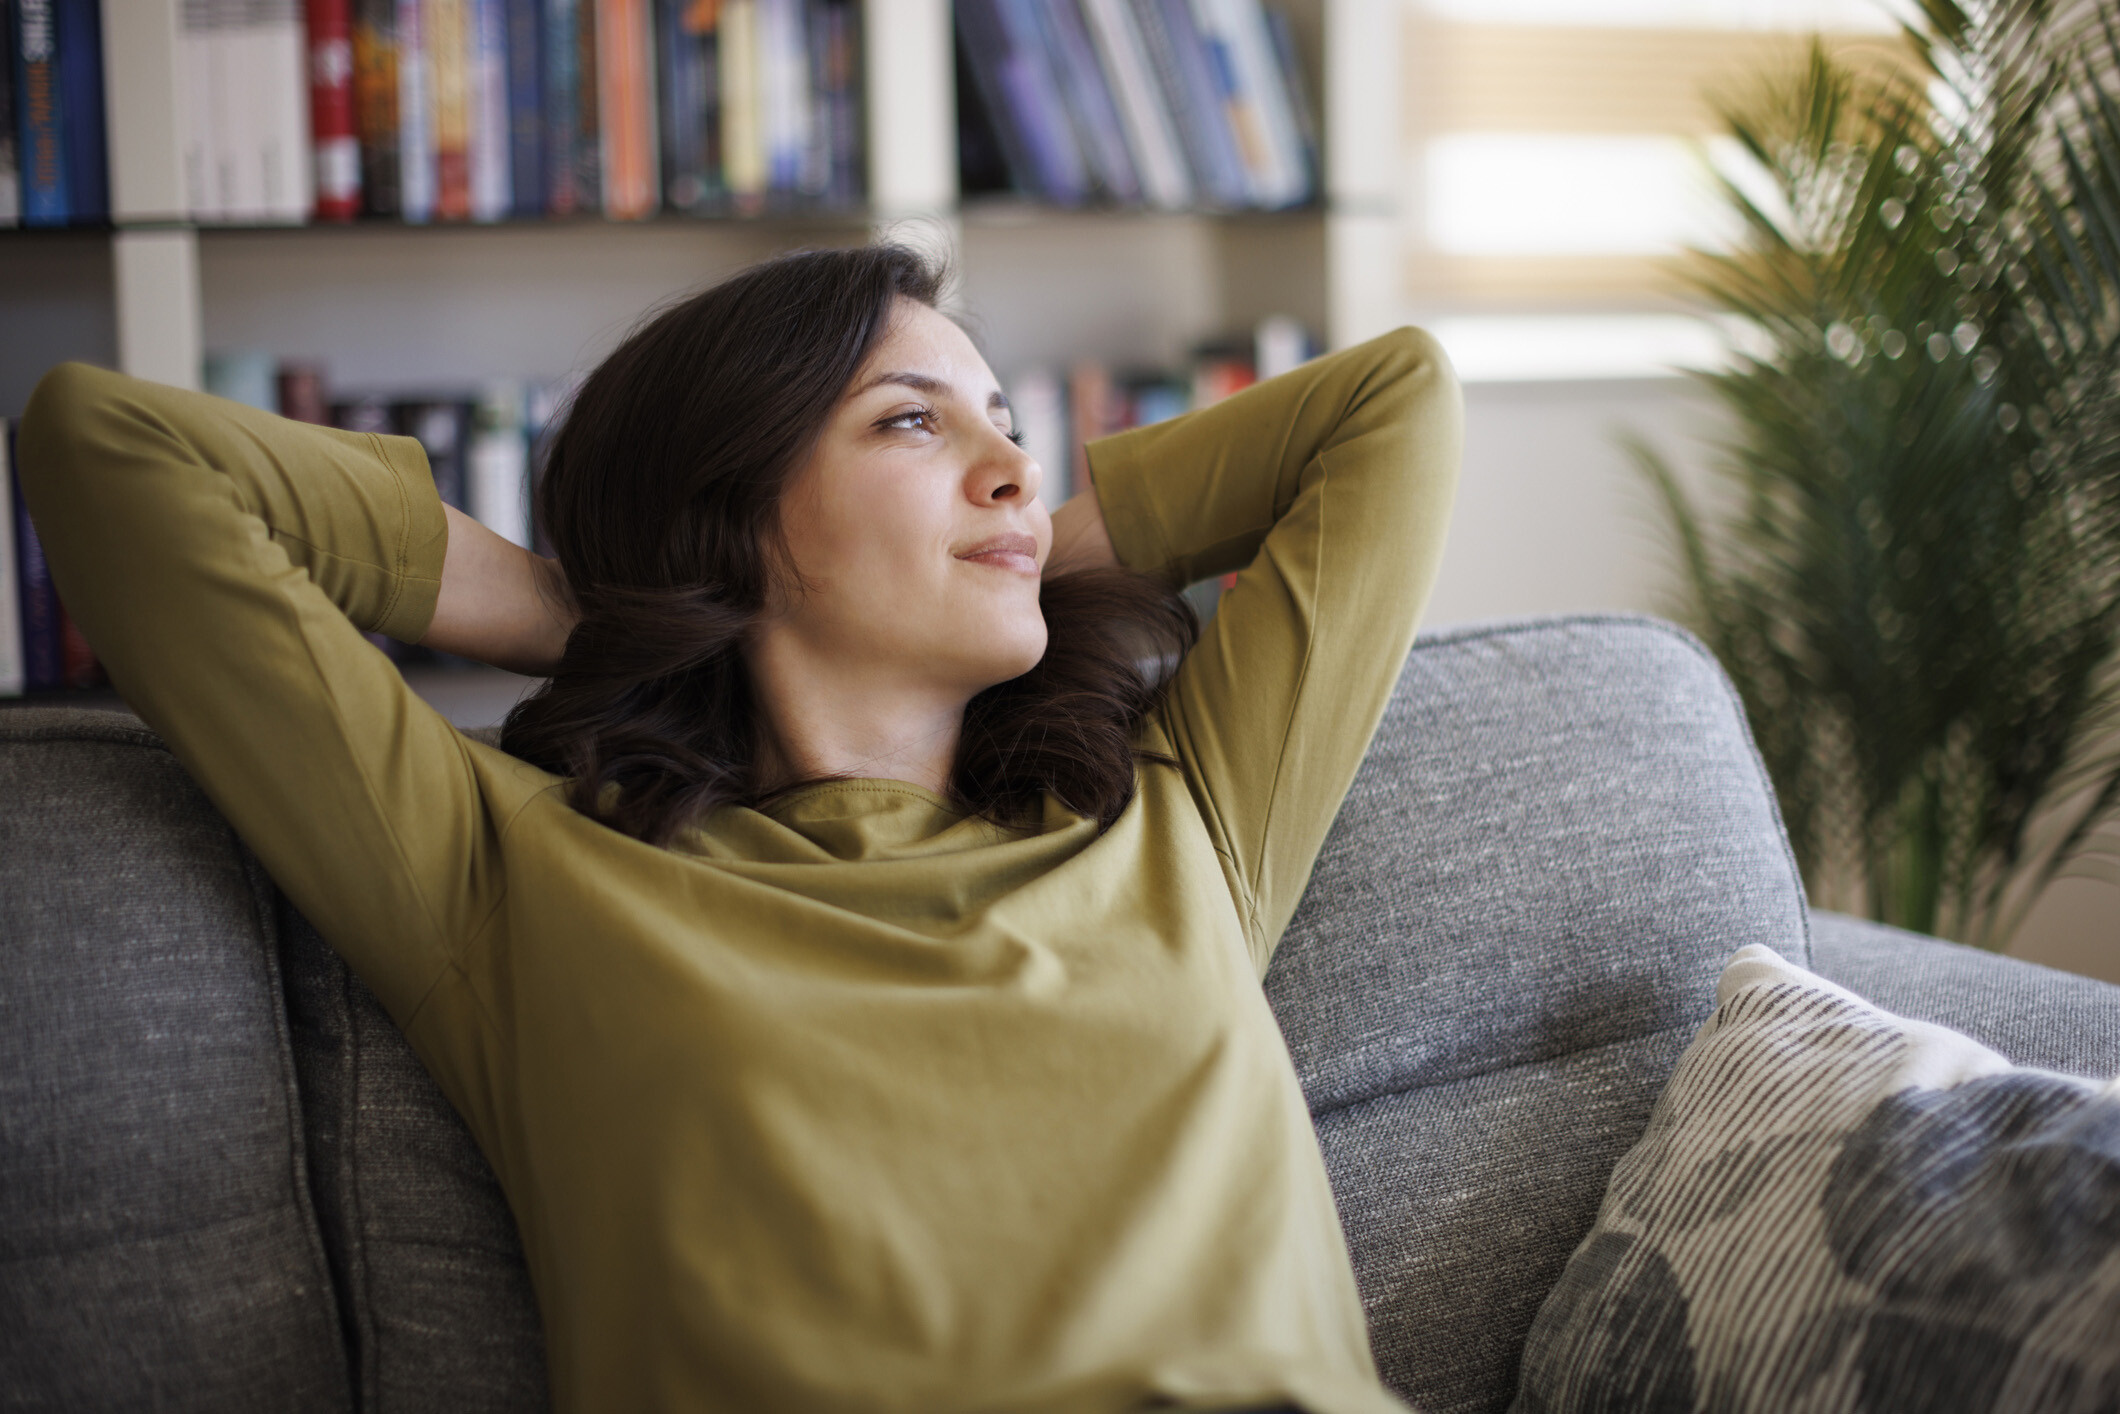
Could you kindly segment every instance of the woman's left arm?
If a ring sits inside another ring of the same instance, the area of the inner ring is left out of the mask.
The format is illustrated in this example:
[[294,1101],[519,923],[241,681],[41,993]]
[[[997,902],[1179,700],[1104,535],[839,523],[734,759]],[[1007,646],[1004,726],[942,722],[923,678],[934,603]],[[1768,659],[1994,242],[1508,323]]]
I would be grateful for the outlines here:
[[1161,717],[1242,908],[1255,964],[1262,973],[1307,884],[1312,865],[1396,684],[1438,565],[1458,473],[1462,417],[1460,392],[1440,347],[1420,330],[1403,329],[1306,365],[1199,412],[1097,442],[1089,450],[1099,524],[1122,563],[1181,584],[1235,570],[1238,578],[1174,680]]

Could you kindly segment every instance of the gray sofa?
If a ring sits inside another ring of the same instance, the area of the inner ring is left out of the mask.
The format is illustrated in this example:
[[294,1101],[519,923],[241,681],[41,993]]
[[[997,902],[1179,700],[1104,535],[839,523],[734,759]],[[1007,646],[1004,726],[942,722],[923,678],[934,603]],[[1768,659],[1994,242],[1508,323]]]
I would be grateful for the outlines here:
[[[1420,642],[1266,983],[1317,1119],[1386,1378],[1424,1410],[1502,1409],[1531,1318],[1591,1220],[1613,1162],[1635,1140],[1729,953],[1760,941],[1895,1010],[1957,1026],[2019,1061],[2088,1074],[2120,1071],[2120,989],[1829,915],[1808,916],[1769,789],[1726,681],[1693,639],[1654,620],[1591,616],[1443,631]],[[511,1220],[480,1154],[376,1003],[285,901],[156,737],[123,713],[28,706],[0,714],[0,1408],[41,1409],[476,1411],[538,1408],[545,1397],[537,1320]]]

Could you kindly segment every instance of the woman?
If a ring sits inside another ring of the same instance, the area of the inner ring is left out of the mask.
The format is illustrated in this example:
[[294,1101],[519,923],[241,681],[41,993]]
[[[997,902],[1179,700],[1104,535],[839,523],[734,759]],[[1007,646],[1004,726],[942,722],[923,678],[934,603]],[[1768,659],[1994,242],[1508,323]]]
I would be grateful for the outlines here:
[[[220,401],[69,364],[39,385],[19,434],[23,485],[62,593],[129,701],[164,737],[297,905],[374,989],[472,1128],[515,1210],[545,1324],[554,1398],[561,1410],[1097,1410],[1295,1406],[1322,1414],[1388,1410],[1304,1097],[1258,983],[1396,678],[1438,555],[1457,459],[1457,394],[1435,346],[1408,330],[1321,360],[1199,413],[1095,443],[1089,489],[1048,516],[992,372],[935,303],[935,276],[905,250],[877,247],[771,261],[660,314],[585,383],[540,492],[558,564],[521,553],[440,504],[417,443],[301,426]],[[510,717],[503,753],[463,737],[411,694],[362,629],[557,677]],[[1132,663],[1187,636],[1167,597],[1183,582],[1238,569],[1236,587],[1159,694]]]

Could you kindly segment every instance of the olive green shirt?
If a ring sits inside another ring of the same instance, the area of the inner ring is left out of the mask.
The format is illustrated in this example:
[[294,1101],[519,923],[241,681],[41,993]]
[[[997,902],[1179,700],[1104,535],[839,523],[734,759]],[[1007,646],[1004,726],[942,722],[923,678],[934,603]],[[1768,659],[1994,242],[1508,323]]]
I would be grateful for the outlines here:
[[1378,1381],[1334,1200],[1292,1062],[1258,984],[1400,671],[1439,555],[1459,454],[1460,404],[1444,359],[1426,336],[1404,330],[1315,362],[1206,410],[1096,443],[1090,464],[1119,559],[1179,583],[1241,569],[1140,743],[1179,764],[1142,766],[1138,794],[1108,833],[1050,803],[1036,830],[1003,830],[905,782],[857,779],[804,789],[765,812],[726,806],[667,849],[620,835],[568,807],[558,778],[464,736],[410,691],[362,629],[417,641],[431,622],[444,560],[446,519],[417,442],[318,428],[78,364],[59,367],[38,386],[20,430],[21,479],[62,594],[127,700],[165,739],[290,898],[378,995],[476,1135],[517,1217],[544,1323],[555,1402],[561,1411],[708,1410],[1107,1411],[1295,1402],[1317,1414],[1401,1409]]

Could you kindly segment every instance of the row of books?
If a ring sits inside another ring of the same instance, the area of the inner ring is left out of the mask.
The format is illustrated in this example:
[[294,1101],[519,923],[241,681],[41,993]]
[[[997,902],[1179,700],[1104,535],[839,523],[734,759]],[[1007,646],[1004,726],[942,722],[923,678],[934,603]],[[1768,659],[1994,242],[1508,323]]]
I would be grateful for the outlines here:
[[[534,530],[531,505],[533,448],[572,385],[493,380],[473,390],[398,396],[331,397],[320,368],[307,363],[277,363],[267,354],[239,353],[208,359],[207,382],[211,391],[303,421],[416,438],[423,444],[441,498],[514,542],[550,551]],[[58,595],[14,476],[12,424],[0,420],[0,696],[106,687],[107,676]],[[372,634],[369,640],[402,666],[463,661]]]
[[0,0],[0,225],[61,226],[105,221],[109,211],[99,0]]
[[[275,224],[379,218],[416,223],[585,215],[639,220],[663,210],[735,215],[857,208],[864,197],[858,0],[181,0],[177,73],[185,214],[202,223]],[[96,224],[109,217],[100,7],[122,19],[126,0],[0,0],[8,56],[0,74],[0,224]]]
[[1167,209],[1285,209],[1313,200],[1319,183],[1316,132],[1288,17],[1256,0],[957,0],[959,151],[966,192],[1005,190],[1065,206],[1099,203]]
[[1007,382],[1015,426],[1023,431],[1025,447],[1044,472],[1040,496],[1054,507],[1088,484],[1086,444],[1099,438],[1208,406],[1260,380],[1291,370],[1321,351],[1316,338],[1298,320],[1277,314],[1263,320],[1251,330],[1199,343],[1181,367],[1113,366],[1095,359],[1077,361],[1063,369],[1046,366],[1026,368]]

